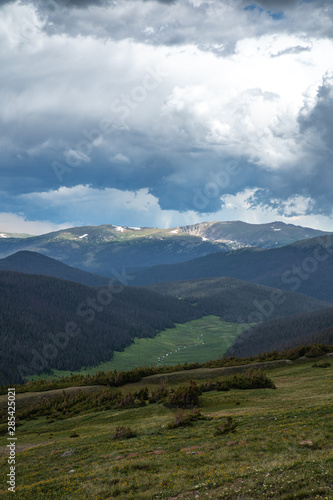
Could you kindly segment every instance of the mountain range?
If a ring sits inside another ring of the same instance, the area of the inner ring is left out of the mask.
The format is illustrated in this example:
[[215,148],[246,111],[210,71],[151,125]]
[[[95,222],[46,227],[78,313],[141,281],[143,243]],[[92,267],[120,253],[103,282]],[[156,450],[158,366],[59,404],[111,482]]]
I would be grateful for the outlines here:
[[179,263],[221,251],[228,252],[239,248],[250,247],[269,248],[282,246],[300,240],[328,234],[321,231],[276,221],[268,224],[249,224],[239,221],[234,222],[213,222],[196,224],[168,229],[152,228],[142,228],[110,225],[77,227],[54,232],[39,236],[13,237],[7,233],[2,233],[3,237],[0,237],[0,257],[4,258],[20,250],[27,250],[37,252],[56,259],[64,263],[91,273],[95,273],[106,276],[114,276],[115,272],[125,266],[128,272],[156,265]]
[[144,285],[161,282],[208,278],[213,277],[231,277],[284,290],[295,291],[311,296],[320,300],[333,302],[333,235],[326,235],[306,240],[299,241],[282,247],[272,249],[246,248],[229,252],[219,252],[179,264],[171,264],[151,267],[136,273],[133,285]]
[[225,222],[219,221],[214,221],[185,226],[179,228],[182,232],[193,235],[199,236],[213,242],[218,242],[226,244],[230,250],[246,247],[272,248],[287,245],[299,240],[307,239],[324,235],[328,233],[322,231],[277,221],[271,223],[259,224],[251,224],[240,221]]
[[[125,349],[138,337],[154,337],[158,332],[175,325],[211,315],[229,322],[253,325],[246,333],[238,336],[228,352],[246,356],[266,350],[281,349],[304,342],[331,341],[333,317],[333,235],[277,222],[263,225],[250,225],[237,221],[233,223],[205,223],[171,229],[141,228],[114,226],[89,226],[65,230],[45,235],[12,237],[6,232],[0,238],[0,253],[5,256],[0,260],[0,324],[1,356],[0,384],[22,382],[25,376],[57,369],[74,370],[111,360],[114,352]],[[74,323],[81,333],[76,337],[66,333],[66,328]],[[60,347],[67,334],[66,349]],[[54,357],[47,349],[57,349]],[[290,241],[300,236],[302,240]]]

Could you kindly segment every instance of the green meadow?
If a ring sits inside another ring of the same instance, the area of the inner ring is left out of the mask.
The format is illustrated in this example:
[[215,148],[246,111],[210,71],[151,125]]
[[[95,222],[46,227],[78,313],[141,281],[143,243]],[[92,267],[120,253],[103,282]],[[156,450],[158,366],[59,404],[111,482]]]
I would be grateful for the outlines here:
[[176,324],[175,328],[166,329],[153,338],[149,339],[135,339],[133,343],[122,352],[114,352],[113,359],[95,366],[83,368],[79,371],[65,371],[53,370],[53,376],[42,375],[28,377],[29,381],[41,378],[47,379],[75,374],[94,374],[100,371],[109,371],[113,370],[122,371],[142,366],[161,365],[172,366],[178,364],[198,362],[202,363],[224,354],[237,335],[250,326],[246,324],[238,324],[225,322],[216,316],[211,315],[182,324]]
[[[333,437],[332,403],[333,367],[313,368],[314,359],[303,362],[267,370],[267,374],[276,385],[276,389],[234,390],[227,392],[212,391],[200,395],[200,411],[206,419],[195,421],[192,426],[169,428],[168,424],[174,420],[177,410],[155,403],[136,408],[101,411],[92,410],[63,420],[48,420],[44,417],[21,421],[17,431],[17,486],[15,496],[16,500],[56,500],[167,499],[247,499],[333,499]],[[2,456],[0,462],[2,481],[1,498],[12,498],[13,494],[6,491],[7,457],[7,438],[4,434],[0,439]],[[215,425],[225,422],[228,415],[237,423],[235,432],[215,436]],[[157,380],[151,377],[121,389],[134,391],[147,387],[149,391],[157,389]],[[131,427],[137,437],[117,440],[113,438],[115,430],[119,425]],[[27,397],[38,400],[38,394],[17,394],[17,407]],[[195,377],[195,370],[185,371],[182,383]],[[1,404],[5,403],[5,396],[1,396]],[[70,437],[75,430],[76,437]],[[186,414],[192,410],[182,410]],[[210,371],[207,367],[207,380]]]

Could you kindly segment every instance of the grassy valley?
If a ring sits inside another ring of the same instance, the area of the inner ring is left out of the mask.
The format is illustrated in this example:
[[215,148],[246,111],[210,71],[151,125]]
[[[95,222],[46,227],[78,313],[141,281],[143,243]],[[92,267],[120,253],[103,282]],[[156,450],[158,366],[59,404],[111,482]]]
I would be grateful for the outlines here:
[[[21,383],[24,377],[49,373],[53,370],[77,372],[85,368],[94,371],[115,366],[129,368],[138,364],[167,363],[171,359],[171,364],[186,361],[205,361],[225,352],[237,335],[243,331],[239,324],[253,324],[267,319],[265,314],[258,315],[262,307],[270,306],[269,317],[273,318],[325,308],[328,304],[294,293],[287,293],[283,301],[276,299],[277,290],[231,279],[204,280],[195,282],[180,283],[178,287],[172,283],[150,289],[124,286],[118,282],[113,282],[107,286],[95,288],[46,276],[0,270],[0,292],[1,328],[0,334],[3,350],[0,383]],[[36,263],[51,260],[50,270],[64,272],[76,278],[87,277],[81,271],[65,267],[51,259],[33,254],[29,261],[35,270]],[[225,325],[217,317],[235,325],[228,326],[228,340],[224,339]],[[142,342],[138,339],[151,339],[166,329],[172,329],[164,332],[158,340]],[[202,318],[198,323],[187,323]],[[136,344],[124,352],[136,340]]]
[[51,375],[44,374],[36,376],[30,376],[27,380],[35,380],[41,378],[48,380],[54,378],[68,376],[72,374],[94,374],[100,371],[107,372],[113,370],[122,371],[145,366],[173,366],[177,364],[192,363],[202,363],[215,357],[217,352],[222,356],[237,336],[250,325],[229,323],[216,316],[209,315],[199,319],[190,321],[183,324],[176,324],[174,328],[168,328],[158,334],[153,338],[134,339],[133,343],[121,352],[115,351],[112,360],[82,369],[78,371],[53,370]]

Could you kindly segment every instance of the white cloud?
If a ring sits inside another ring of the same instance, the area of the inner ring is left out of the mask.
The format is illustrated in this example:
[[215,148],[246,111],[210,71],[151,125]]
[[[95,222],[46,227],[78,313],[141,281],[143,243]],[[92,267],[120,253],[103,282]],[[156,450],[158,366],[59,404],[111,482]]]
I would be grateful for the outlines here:
[[127,156],[122,154],[123,153],[118,153],[113,157],[112,156],[111,161],[115,161],[115,162],[128,164],[132,162],[131,161]]
[[182,142],[198,147],[216,148],[221,154],[243,154],[264,168],[274,169],[299,163],[305,153],[305,147],[299,135],[298,113],[304,104],[304,95],[310,86],[317,86],[326,70],[328,52],[333,59],[333,43],[329,41],[309,41],[309,51],[301,54],[288,53],[272,59],[271,54],[285,47],[302,43],[302,37],[286,36],[279,38],[268,36],[248,39],[238,42],[236,55],[228,58],[209,58],[205,53],[191,53],[190,49],[185,49],[187,60],[184,64],[187,72],[186,63],[193,67],[196,58],[199,71],[188,79],[196,79],[196,84],[175,86],[169,95],[162,110],[164,130],[173,135],[178,144]]
[[256,193],[256,189],[247,189],[235,195],[226,195],[221,198],[224,204],[223,210],[215,213],[216,220],[241,220],[245,222],[257,224],[279,220],[284,222],[327,231],[333,231],[333,217],[315,214],[308,213],[314,201],[310,198],[299,195],[295,195],[289,198],[284,202],[277,200],[271,200],[272,205],[276,204],[277,207],[265,204],[254,206],[251,200]]
[[[66,207],[66,212],[76,223],[72,225],[95,224],[101,213],[103,214],[103,220],[97,223],[112,224],[121,224],[127,226],[144,227],[142,226],[168,228],[208,221],[221,220],[221,221],[240,220],[250,223],[261,223],[279,220],[297,225],[301,225],[333,232],[333,219],[325,216],[307,215],[308,210],[312,203],[311,199],[298,195],[291,197],[284,203],[283,207],[275,208],[263,205],[253,206],[251,200],[257,189],[248,189],[235,195],[226,195],[221,198],[224,204],[223,209],[213,214],[198,213],[193,210],[189,210],[183,213],[173,210],[164,210],[160,207],[158,198],[151,194],[146,188],[133,192],[109,188],[103,189],[96,189],[89,186],[78,185],[72,188],[62,187],[55,191],[40,193],[32,193],[23,197],[37,209],[46,205],[61,211]],[[0,230],[6,231],[1,225]]]
[[33,235],[38,235],[47,233],[71,227],[73,227],[73,223],[54,224],[54,223],[44,220],[43,221],[37,220],[29,220],[23,215],[12,213],[8,213],[2,212],[0,215],[0,232],[15,233],[23,233]]

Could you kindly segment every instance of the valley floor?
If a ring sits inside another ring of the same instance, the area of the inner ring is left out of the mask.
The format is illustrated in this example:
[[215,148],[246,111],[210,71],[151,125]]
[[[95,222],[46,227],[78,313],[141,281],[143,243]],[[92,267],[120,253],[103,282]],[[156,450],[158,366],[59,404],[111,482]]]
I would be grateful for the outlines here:
[[[333,499],[332,412],[333,367],[314,369],[312,361],[271,369],[266,374],[275,382],[276,390],[269,389],[217,391],[205,393],[200,397],[202,414],[213,419],[195,421],[193,426],[170,429],[166,426],[173,420],[176,410],[165,408],[157,403],[138,408],[87,413],[63,420],[46,421],[45,417],[20,422],[17,432],[17,485],[15,498],[19,500],[134,499],[264,499]],[[7,436],[1,436],[2,455],[0,460],[2,480],[1,498],[11,497],[5,486],[8,471]],[[235,432],[219,436],[214,434],[216,424],[224,422],[229,414],[237,424]],[[137,434],[133,439],[113,440],[113,433],[118,425],[131,427]],[[146,380],[125,387],[130,392],[147,386],[149,390],[156,388],[158,380]],[[185,377],[193,377],[193,373],[183,372]],[[79,437],[70,437],[74,430]]]

